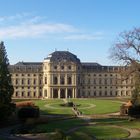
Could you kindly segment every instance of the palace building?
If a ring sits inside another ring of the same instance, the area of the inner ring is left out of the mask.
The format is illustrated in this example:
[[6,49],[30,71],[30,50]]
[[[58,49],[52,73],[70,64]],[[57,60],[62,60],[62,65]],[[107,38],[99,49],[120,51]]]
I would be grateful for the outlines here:
[[134,88],[133,75],[130,75],[128,79],[121,81],[121,76],[120,72],[123,68],[125,71],[125,67],[115,66],[104,66],[97,63],[82,63],[79,58],[75,55],[68,51],[56,51],[50,54],[45,58],[43,62],[18,62],[17,64],[9,66],[9,70],[12,76],[12,83],[14,87],[14,91],[13,98],[82,98],[103,97],[107,97],[126,96],[130,96],[132,91]]

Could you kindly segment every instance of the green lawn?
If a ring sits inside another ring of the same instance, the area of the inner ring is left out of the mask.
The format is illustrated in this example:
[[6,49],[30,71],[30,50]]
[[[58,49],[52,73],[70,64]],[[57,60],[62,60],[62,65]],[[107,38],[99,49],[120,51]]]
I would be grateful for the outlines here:
[[[83,112],[82,113],[87,115],[90,114],[104,114],[108,113],[117,112],[120,110],[120,107],[122,103],[118,102],[115,102],[111,100],[109,100],[101,99],[103,100],[99,99],[78,99],[80,100],[74,99],[76,100],[72,100],[77,104],[78,104],[82,105],[78,107],[79,110]],[[82,109],[82,106],[84,106],[85,103],[86,107],[88,103],[89,107],[92,105],[95,105],[95,107],[87,108]]]
[[[112,101],[112,100],[90,99],[71,99],[77,106],[77,107],[82,113],[87,115],[90,114],[103,114],[107,113],[118,112],[120,108],[121,103]],[[70,107],[64,107],[60,105],[64,103],[64,101],[60,99],[50,99],[46,100],[34,100],[35,104],[40,107],[41,113],[44,114],[58,114],[69,115],[73,115],[72,108]]]
[[122,129],[113,127],[111,126],[105,126],[99,125],[101,126],[95,125],[94,126],[90,126],[82,127],[73,133],[71,134],[72,138],[72,140],[78,140],[76,139],[85,140],[86,137],[86,140],[93,140],[91,139],[95,136],[98,139],[102,139],[104,140],[114,138],[124,138],[128,136],[129,134],[128,132]]
[[[34,100],[34,103],[38,106],[39,106],[41,113],[42,114],[54,114],[69,115],[73,115],[72,109],[69,107],[63,107],[60,105],[64,103],[64,102],[63,100],[57,99],[50,99],[46,100]],[[55,106],[54,107],[54,108],[51,107]]]
[[40,133],[48,132],[46,133],[50,132],[54,132],[56,128],[57,129],[60,129],[64,131],[66,131],[77,126],[85,124],[85,121],[80,119],[67,119],[69,120],[66,120],[52,121],[45,124],[40,124],[35,127],[32,131],[32,132],[37,133],[42,132]]
[[[95,137],[94,136],[98,138],[98,139],[102,139],[104,140],[112,138],[124,138],[128,136],[128,132],[126,130],[119,128],[114,127],[117,126],[122,126],[122,127],[140,129],[140,120],[128,121],[127,119],[115,118],[107,118],[97,119],[93,117],[94,118],[89,121],[97,124],[90,126],[84,126],[87,122],[87,121],[80,119],[75,119],[62,120],[48,121],[47,123],[35,125],[30,131],[32,132],[30,133],[38,133],[43,132],[48,133],[53,132],[57,129],[59,129],[65,132],[74,128],[78,126],[78,127],[81,126],[81,128],[79,128],[73,132],[69,134],[68,133],[69,140],[79,140],[77,139],[84,140],[91,140]],[[77,106],[78,110],[82,111],[83,114],[90,114],[88,115],[95,114],[105,114],[114,112],[118,112],[122,103],[121,104],[117,98],[117,100],[113,99],[114,100],[108,99],[71,99]],[[54,114],[69,115],[73,115],[72,108],[70,107],[64,107],[60,105],[64,103],[65,102],[61,99],[50,99],[46,100],[32,100],[36,105],[40,107],[41,114],[51,114],[56,115]],[[136,139],[132,139],[130,140],[134,140]]]
[[103,119],[95,119],[91,120],[91,122],[95,122],[99,124],[106,124],[104,125],[108,124],[111,125],[115,125],[122,126],[127,128],[138,129],[140,130],[140,120],[136,120],[130,121],[127,119],[112,118],[107,118]]

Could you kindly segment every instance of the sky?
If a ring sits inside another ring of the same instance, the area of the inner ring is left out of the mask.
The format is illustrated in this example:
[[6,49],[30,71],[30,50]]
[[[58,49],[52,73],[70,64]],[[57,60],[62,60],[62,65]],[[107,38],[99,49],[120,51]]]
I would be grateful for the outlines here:
[[109,49],[114,45],[116,40],[121,32],[131,30],[136,27],[140,27],[140,0],[0,0],[0,41],[4,41],[6,48],[10,64],[14,64],[20,61],[29,62],[41,62],[51,53],[55,51],[69,51],[75,54],[83,62],[96,62],[102,65],[115,65],[113,61],[109,57]]

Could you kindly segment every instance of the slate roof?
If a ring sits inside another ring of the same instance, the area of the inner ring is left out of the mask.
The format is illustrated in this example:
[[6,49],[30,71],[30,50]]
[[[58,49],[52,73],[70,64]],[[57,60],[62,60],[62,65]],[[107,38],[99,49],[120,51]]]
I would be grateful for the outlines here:
[[50,62],[69,62],[80,63],[80,59],[78,58],[77,57],[77,56],[73,54],[68,51],[56,51],[54,52],[47,56],[49,57],[45,58],[46,59],[50,60]]

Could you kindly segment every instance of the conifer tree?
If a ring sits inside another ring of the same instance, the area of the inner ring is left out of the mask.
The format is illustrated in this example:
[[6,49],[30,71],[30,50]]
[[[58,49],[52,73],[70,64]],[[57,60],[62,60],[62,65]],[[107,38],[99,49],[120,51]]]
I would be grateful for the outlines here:
[[0,45],[0,120],[2,120],[8,118],[9,116],[12,112],[14,108],[14,106],[11,102],[12,95],[14,91],[11,81],[11,76],[8,69],[9,63],[9,59],[8,61],[6,50],[4,44],[4,42],[1,42]]

